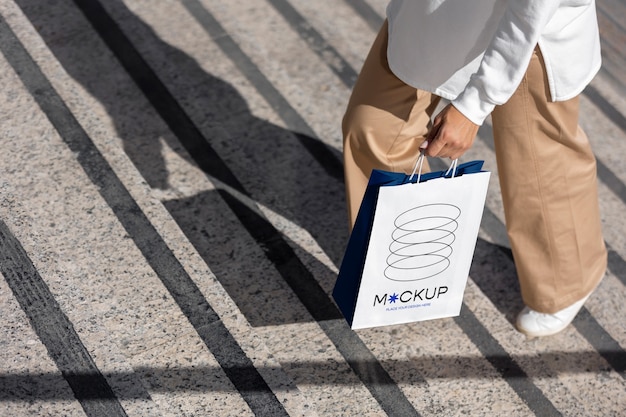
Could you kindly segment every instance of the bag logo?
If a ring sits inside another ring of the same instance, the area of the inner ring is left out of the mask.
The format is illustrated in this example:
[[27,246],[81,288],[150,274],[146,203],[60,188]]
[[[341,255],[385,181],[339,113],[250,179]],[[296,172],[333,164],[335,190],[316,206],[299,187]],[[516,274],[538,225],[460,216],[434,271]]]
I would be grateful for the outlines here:
[[390,253],[386,260],[387,266],[384,271],[385,277],[393,281],[400,281],[405,282],[422,280],[434,277],[440,274],[450,266],[450,257],[453,252],[452,245],[456,238],[455,233],[459,226],[457,220],[461,214],[460,208],[450,204],[437,203],[424,205],[409,209],[396,217],[389,247]]
[[[384,305],[391,304],[401,304],[412,303],[431,300],[440,298],[444,294],[448,292],[448,286],[440,286],[442,287],[425,288],[413,290],[408,290],[400,292],[393,292],[392,294],[386,293],[382,295],[375,295],[374,297],[373,308],[378,304]],[[422,304],[415,304],[409,307],[399,307],[394,309],[400,309],[431,306],[429,302]],[[395,308],[391,308],[388,310],[392,310]]]

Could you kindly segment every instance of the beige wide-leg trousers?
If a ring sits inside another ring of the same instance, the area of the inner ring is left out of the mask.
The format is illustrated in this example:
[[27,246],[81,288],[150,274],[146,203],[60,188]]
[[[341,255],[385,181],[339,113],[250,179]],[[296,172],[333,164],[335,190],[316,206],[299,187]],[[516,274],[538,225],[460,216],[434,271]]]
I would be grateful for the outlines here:
[[[524,302],[532,309],[549,314],[560,310],[583,298],[595,288],[605,273],[607,262],[607,254],[602,235],[598,201],[595,159],[586,136],[578,125],[579,98],[563,102],[551,102],[541,54],[537,51],[533,56],[526,74],[518,89],[506,104],[496,107],[492,115],[497,161],[507,227]],[[406,85],[391,73],[387,60],[387,26],[386,22],[371,49],[353,91],[343,121],[345,178],[349,216],[353,224],[371,172],[374,168],[398,172],[411,172],[429,128],[431,118],[440,98]]]

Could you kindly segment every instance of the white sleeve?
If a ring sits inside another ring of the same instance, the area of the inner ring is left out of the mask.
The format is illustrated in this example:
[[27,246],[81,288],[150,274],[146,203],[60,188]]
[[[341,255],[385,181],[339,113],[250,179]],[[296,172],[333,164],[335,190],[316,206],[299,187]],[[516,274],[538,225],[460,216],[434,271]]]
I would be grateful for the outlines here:
[[503,104],[512,96],[522,79],[527,69],[530,59],[544,28],[559,7],[561,1],[555,0],[508,0],[505,12],[499,23],[493,38],[486,50],[477,72],[472,75],[466,87],[452,103],[457,109],[477,125],[481,125],[497,104]]

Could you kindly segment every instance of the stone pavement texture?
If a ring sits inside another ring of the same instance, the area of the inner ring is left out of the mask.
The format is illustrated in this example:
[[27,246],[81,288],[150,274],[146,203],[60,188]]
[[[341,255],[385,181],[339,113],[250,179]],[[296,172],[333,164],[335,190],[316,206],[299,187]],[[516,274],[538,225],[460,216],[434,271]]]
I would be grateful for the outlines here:
[[[605,66],[582,96],[582,121],[597,155],[603,225],[610,253],[608,274],[569,328],[554,337],[527,340],[511,324],[522,306],[504,226],[497,176],[493,177],[460,317],[351,332],[330,297],[347,238],[342,176],[340,120],[353,82],[384,15],[386,0],[53,0],[0,0],[0,416],[560,416],[626,416],[626,98],[626,1],[598,0]],[[485,159],[486,169],[497,172],[488,122],[464,160]]]

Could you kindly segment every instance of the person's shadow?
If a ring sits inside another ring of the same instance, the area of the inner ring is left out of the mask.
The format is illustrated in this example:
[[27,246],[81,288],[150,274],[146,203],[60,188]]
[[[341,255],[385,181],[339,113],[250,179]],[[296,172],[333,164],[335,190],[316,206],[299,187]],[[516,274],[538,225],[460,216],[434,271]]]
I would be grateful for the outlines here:
[[[257,202],[275,222],[281,223],[303,237],[306,244],[290,242],[291,247],[328,294],[337,275],[324,259],[326,255],[335,266],[340,264],[348,234],[343,181],[319,163],[319,156],[312,153],[308,144],[327,153],[324,157],[332,163],[340,163],[340,153],[315,138],[285,129],[253,115],[244,97],[231,85],[205,71],[193,57],[161,40],[152,28],[131,12],[121,1],[106,2],[107,8],[129,37],[214,150],[224,165],[206,163],[201,167],[211,179],[231,185],[224,175],[224,168],[242,184],[245,194],[234,193],[243,205]],[[169,190],[173,193],[164,154],[172,151],[191,164],[197,165],[202,155],[192,155],[181,145],[187,138],[175,135],[151,105],[158,97],[147,100],[129,76],[143,77],[132,68],[122,68],[77,7],[72,2],[60,2],[51,9],[34,0],[16,0],[64,69],[101,104],[114,125],[126,153],[147,183],[154,189]],[[251,230],[245,228],[224,202],[223,194],[213,189],[166,200],[164,204],[195,248],[253,326],[262,326],[312,320],[305,309],[295,299],[293,292],[281,277],[259,243],[251,238]],[[224,62],[202,62],[206,65],[225,66]],[[307,245],[307,234],[311,235],[315,244]],[[106,42],[121,42],[113,37]]]

